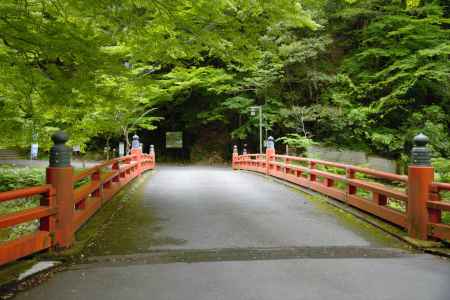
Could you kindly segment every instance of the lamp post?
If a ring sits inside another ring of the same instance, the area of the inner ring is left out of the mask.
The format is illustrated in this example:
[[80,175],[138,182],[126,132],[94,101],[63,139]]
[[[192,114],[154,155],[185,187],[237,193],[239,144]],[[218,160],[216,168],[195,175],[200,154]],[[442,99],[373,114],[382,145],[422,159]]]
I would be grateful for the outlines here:
[[255,116],[256,115],[256,111],[259,110],[259,145],[260,145],[259,149],[259,153],[262,153],[263,146],[262,143],[262,106],[254,106],[250,107],[251,116]]

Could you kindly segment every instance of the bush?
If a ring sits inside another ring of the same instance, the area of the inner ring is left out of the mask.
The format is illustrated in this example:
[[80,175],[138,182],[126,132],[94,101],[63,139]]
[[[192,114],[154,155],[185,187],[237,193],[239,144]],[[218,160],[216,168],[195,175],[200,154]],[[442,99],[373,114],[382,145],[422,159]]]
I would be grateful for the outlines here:
[[[0,192],[33,186],[41,185],[44,181],[44,169],[34,168],[16,168],[12,166],[4,165],[0,167]],[[0,241],[13,240],[24,234],[35,231],[38,226],[39,221],[35,220],[30,222],[21,224],[8,228],[2,228],[0,231]],[[38,196],[0,203],[0,215],[11,213],[38,206],[39,204],[39,198]]]
[[21,188],[40,185],[44,182],[44,177],[45,173],[44,169],[36,168],[27,168],[29,167],[21,168],[17,168],[10,166],[0,166],[0,192],[2,192]]

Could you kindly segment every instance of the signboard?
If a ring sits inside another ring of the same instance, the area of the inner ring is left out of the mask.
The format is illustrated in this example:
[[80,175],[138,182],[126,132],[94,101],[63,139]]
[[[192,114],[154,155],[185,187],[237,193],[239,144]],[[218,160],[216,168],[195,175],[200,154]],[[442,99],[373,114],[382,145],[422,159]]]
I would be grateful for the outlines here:
[[125,146],[123,142],[120,142],[119,145],[119,156],[121,157],[125,155]]
[[183,137],[182,132],[166,132],[166,148],[170,148],[179,149],[183,148]]
[[32,160],[37,159],[38,155],[38,145],[37,143],[33,143],[32,145],[31,143],[31,158]]

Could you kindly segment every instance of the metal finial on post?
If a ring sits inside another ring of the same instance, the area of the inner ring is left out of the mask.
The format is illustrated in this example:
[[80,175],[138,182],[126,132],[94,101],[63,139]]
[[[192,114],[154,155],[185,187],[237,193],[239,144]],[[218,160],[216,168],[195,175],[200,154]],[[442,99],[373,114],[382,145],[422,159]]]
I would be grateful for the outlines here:
[[154,144],[150,145],[150,154],[154,154],[155,152],[154,145],[152,145]]
[[64,144],[69,140],[68,134],[63,131],[59,131],[54,133],[51,138],[54,143],[50,150],[49,165],[51,167],[71,167],[71,157],[72,149]]
[[412,149],[411,153],[411,157],[412,165],[419,166],[431,166],[431,155],[430,150],[426,147],[429,142],[429,138],[425,135],[421,133],[414,137],[413,143],[414,141],[414,146]]
[[136,149],[140,148],[140,145],[139,136],[135,134],[132,138],[133,139],[132,142],[132,149]]
[[275,148],[275,144],[274,139],[272,136],[269,136],[267,142],[267,149],[273,149]]
[[246,149],[247,145],[245,144],[244,143],[243,151],[243,155],[247,155],[247,147]]

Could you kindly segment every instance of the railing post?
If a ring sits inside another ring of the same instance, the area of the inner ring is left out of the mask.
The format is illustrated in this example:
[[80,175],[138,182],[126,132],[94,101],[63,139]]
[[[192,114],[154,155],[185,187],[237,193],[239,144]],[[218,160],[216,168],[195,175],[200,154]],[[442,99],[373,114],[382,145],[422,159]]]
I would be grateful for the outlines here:
[[270,162],[274,160],[275,158],[276,153],[275,152],[275,147],[274,138],[271,136],[269,136],[267,141],[266,156],[266,175],[270,175]]
[[118,160],[116,159],[112,166],[112,170],[116,172],[117,172],[117,176],[113,178],[112,182],[120,182],[120,164]]
[[57,207],[55,242],[58,247],[65,248],[70,246],[74,240],[74,230],[73,226],[74,212],[73,172],[73,169],[71,165],[71,149],[65,145],[68,139],[68,135],[60,130],[52,136],[54,144],[50,151],[49,166],[46,170],[46,181],[53,186],[56,192],[55,198]]
[[155,149],[153,144],[151,145],[150,146],[150,154],[149,152],[152,161],[151,162],[151,168],[153,169],[155,166]]
[[238,164],[238,162],[237,162],[239,158],[238,149],[237,145],[234,145],[233,147],[232,162],[232,166],[233,170],[237,170],[239,169]]
[[[356,186],[352,185],[349,181],[347,184],[347,193],[351,195],[356,194],[357,190]],[[351,168],[346,168],[346,178],[350,180],[355,178],[355,171]]]
[[247,157],[245,157],[247,154],[246,144],[244,144],[242,155],[243,155],[242,160],[243,158],[243,163],[244,169],[248,170],[249,162],[247,161]]
[[139,140],[139,136],[135,134],[133,137],[132,145],[131,154],[132,155],[136,157],[137,165],[137,173],[139,176],[142,172],[141,160],[142,158],[142,152]]
[[[100,169],[96,169],[96,170],[91,176],[91,182],[94,183],[98,183],[98,189],[93,192],[92,195],[93,197],[97,197],[103,200],[103,187],[101,181],[101,171]],[[84,209],[85,207],[85,200],[79,204],[82,204],[77,207],[78,208]]]
[[[317,178],[316,174],[310,173],[309,176],[309,180],[313,182],[314,182],[318,179]],[[312,161],[309,161],[309,169],[312,170],[316,168],[316,162]]]
[[430,152],[427,146],[429,141],[428,137],[422,134],[418,134],[414,139],[414,146],[411,153],[412,159],[412,163],[408,169],[408,201],[407,210],[408,232],[410,237],[418,239],[425,240],[428,238],[428,215],[427,202],[430,197],[431,185],[434,179],[434,171],[430,161]]

